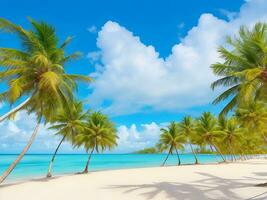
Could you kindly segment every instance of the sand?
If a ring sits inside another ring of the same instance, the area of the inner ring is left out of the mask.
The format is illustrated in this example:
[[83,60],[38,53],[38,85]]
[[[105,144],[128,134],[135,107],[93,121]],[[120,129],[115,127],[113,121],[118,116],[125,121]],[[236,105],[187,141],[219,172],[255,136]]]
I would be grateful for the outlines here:
[[267,182],[267,160],[251,160],[243,162],[222,164],[194,165],[163,167],[145,168],[129,169],[92,172],[88,174],[62,176],[49,179],[30,180],[23,182],[11,184],[5,184],[0,187],[0,200],[82,200],[146,200],[150,199],[157,200],[167,200],[171,199],[180,200],[204,200],[208,199],[229,200],[248,199],[259,200],[263,200],[267,199],[267,187],[256,187],[255,185],[260,183]]

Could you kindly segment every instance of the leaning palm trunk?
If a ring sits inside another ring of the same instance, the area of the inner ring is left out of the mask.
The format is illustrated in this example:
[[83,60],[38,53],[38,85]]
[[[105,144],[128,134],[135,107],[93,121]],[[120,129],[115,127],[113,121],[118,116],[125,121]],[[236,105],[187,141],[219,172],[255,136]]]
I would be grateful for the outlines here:
[[17,158],[9,167],[3,174],[0,179],[0,185],[3,182],[16,166],[20,161],[26,153],[32,144],[39,130],[40,124],[40,120],[38,120],[38,122],[35,128],[33,133],[30,138],[27,144],[23,150]]
[[176,147],[175,148],[176,153],[178,160],[178,165],[182,164],[181,163],[180,157],[178,151]]
[[195,164],[199,164],[196,154],[193,148],[191,143],[189,143],[191,150],[192,154],[193,153],[195,160]]
[[56,149],[50,162],[48,169],[47,178],[52,177],[52,173],[51,175],[54,160],[58,150],[64,140],[65,140],[66,136],[66,134],[61,140]]
[[218,147],[214,144],[212,144],[216,150],[220,155],[223,161],[223,162],[227,162],[226,161],[223,155],[222,154],[222,153]]
[[210,147],[210,148],[213,153],[214,151],[214,150],[211,144]]
[[229,154],[227,159],[227,155],[226,158],[226,159],[230,160],[230,158],[233,163],[234,159],[233,153],[232,149],[231,144],[232,143],[228,142],[228,149],[227,153]]
[[30,97],[28,98],[23,102],[16,107],[12,109],[8,112],[2,116],[0,118],[0,122],[1,122],[12,115],[13,114],[14,114],[18,111],[24,106],[32,99]]
[[172,147],[171,147],[167,155],[167,156],[164,161],[162,165],[163,166],[164,166],[171,152]]
[[90,153],[87,161],[86,166],[83,172],[84,173],[88,173],[88,168],[91,158],[92,155],[95,147],[95,145],[92,149],[91,153]]

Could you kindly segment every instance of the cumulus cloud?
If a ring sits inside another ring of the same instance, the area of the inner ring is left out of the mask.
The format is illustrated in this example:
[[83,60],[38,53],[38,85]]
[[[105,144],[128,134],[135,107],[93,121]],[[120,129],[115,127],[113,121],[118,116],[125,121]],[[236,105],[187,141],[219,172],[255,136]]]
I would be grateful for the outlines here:
[[241,8],[239,12],[228,21],[223,20],[211,14],[202,14],[199,19],[197,25],[190,30],[180,43],[174,45],[170,55],[163,59],[153,46],[143,44],[140,38],[136,36],[130,31],[115,22],[109,21],[104,25],[98,34],[97,43],[101,56],[100,61],[102,66],[94,74],[96,80],[92,85],[93,92],[90,96],[91,101],[95,107],[103,107],[107,113],[118,114],[126,114],[139,112],[145,109],[158,110],[177,110],[206,104],[212,101],[216,94],[210,89],[210,85],[216,78],[212,73],[210,69],[210,65],[215,62],[220,61],[216,50],[219,44],[223,44],[226,35],[233,34],[239,29],[240,25],[251,25],[258,21],[267,21],[267,2],[264,0],[252,0],[246,2]]
[[93,25],[87,29],[90,33],[97,33],[97,27],[94,25]]
[[[7,120],[1,123],[0,124],[0,142],[1,140],[0,148],[0,152],[18,153],[22,150],[28,141],[36,125],[37,121],[34,115],[29,115],[25,111],[19,112],[14,120]],[[45,152],[49,153],[54,151],[60,139],[60,136],[54,136],[54,132],[49,130],[43,125],[40,126],[40,131],[37,136],[32,146],[28,152]],[[61,151],[68,152],[72,151],[71,146],[67,143],[62,145]]]
[[186,23],[182,22],[180,23],[179,23],[177,27],[180,29],[184,28],[185,24]]
[[[4,122],[0,124],[0,142],[0,153],[17,153],[21,151],[25,146],[29,139],[36,125],[36,119],[34,115],[28,115],[25,111],[21,111],[13,121],[9,120]],[[143,124],[139,126],[133,124],[128,127],[123,125],[118,127],[118,146],[111,152],[116,153],[126,153],[131,152],[142,149],[148,147],[154,146],[158,140],[160,132],[160,128],[165,124],[157,124],[153,122],[149,124]],[[49,130],[44,125],[40,125],[40,130],[34,142],[29,151],[29,153],[36,153],[40,152],[45,153],[53,153],[61,138],[60,136],[55,136],[53,131]],[[62,144],[59,153],[84,153],[83,148],[77,149],[73,149],[71,145],[67,142]]]
[[149,124],[142,124],[139,128],[134,124],[133,124],[129,127],[123,125],[119,127],[118,128],[118,137],[119,135],[118,143],[118,147],[113,151],[116,152],[132,152],[143,149],[149,147],[153,147],[158,141],[160,133],[160,129],[162,126],[153,122]]

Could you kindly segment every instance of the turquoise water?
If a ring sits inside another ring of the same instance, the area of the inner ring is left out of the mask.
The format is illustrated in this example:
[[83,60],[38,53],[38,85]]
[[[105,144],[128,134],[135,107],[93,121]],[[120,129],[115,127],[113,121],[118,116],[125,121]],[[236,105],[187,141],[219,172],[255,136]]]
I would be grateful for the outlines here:
[[[130,168],[147,167],[160,166],[167,154],[97,154],[92,156],[91,162],[89,168],[90,171],[104,170],[117,169]],[[8,180],[17,180],[22,179],[44,177],[46,174],[48,165],[52,155],[37,154],[31,155],[26,155],[22,160],[17,166],[12,173],[8,178]],[[74,154],[61,154],[56,157],[54,164],[53,171],[53,175],[69,174],[79,172],[83,170],[88,156],[84,154],[80,155]],[[0,155],[0,174],[8,167],[10,163],[14,161],[17,155]],[[221,161],[220,157],[215,155],[202,154],[198,156],[200,163],[216,162]],[[182,164],[187,164],[194,163],[194,158],[192,154],[181,154],[181,160]],[[177,165],[177,159],[176,155],[170,155],[170,156],[166,164],[169,165]]]

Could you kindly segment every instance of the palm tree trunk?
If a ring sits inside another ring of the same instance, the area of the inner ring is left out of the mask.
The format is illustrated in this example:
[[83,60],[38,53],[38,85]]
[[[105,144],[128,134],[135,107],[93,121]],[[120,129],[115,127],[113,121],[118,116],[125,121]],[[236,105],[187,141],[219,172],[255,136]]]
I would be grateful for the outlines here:
[[40,124],[41,119],[39,119],[37,124],[32,135],[31,136],[27,144],[23,150],[17,158],[9,167],[2,175],[0,178],[0,185],[3,182],[16,166],[20,161],[26,153],[32,144],[39,130]]
[[227,157],[228,157],[227,155],[226,157],[227,160],[230,160],[230,157],[232,162],[234,161],[233,154],[230,142],[228,140],[228,149],[229,159]]
[[220,155],[223,160],[223,162],[227,162],[226,161],[219,148],[214,144],[212,144],[216,150]]
[[181,163],[180,157],[178,151],[176,147],[175,148],[176,153],[178,160],[178,165],[182,164]]
[[193,148],[191,143],[189,143],[190,147],[195,159],[195,164],[199,164],[196,154]]
[[0,122],[1,122],[10,116],[18,111],[24,106],[31,100],[31,97],[28,98],[23,102],[16,107],[12,109],[8,112],[2,116],[0,118]]
[[214,150],[211,144],[210,147],[210,148],[213,153],[214,151]]
[[83,172],[84,173],[88,173],[88,168],[90,161],[92,155],[95,147],[95,145],[92,149],[91,153],[89,155],[85,168]]
[[171,152],[172,147],[170,147],[169,151],[166,158],[165,159],[162,165],[163,166],[164,166]]
[[58,150],[64,140],[65,140],[66,136],[65,134],[63,138],[62,138],[55,151],[49,165],[48,170],[47,177],[46,175],[47,178],[52,177],[52,173],[51,175],[54,160]]

